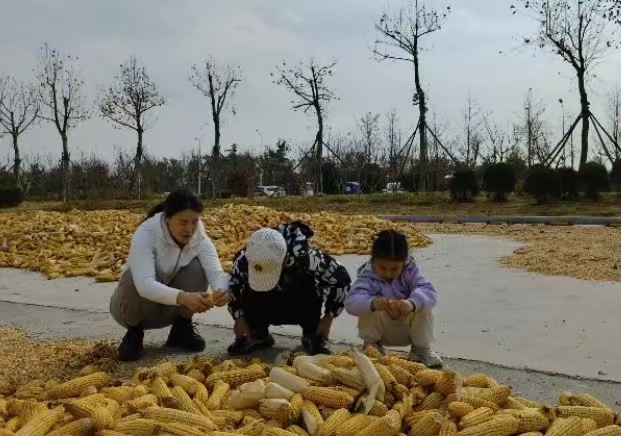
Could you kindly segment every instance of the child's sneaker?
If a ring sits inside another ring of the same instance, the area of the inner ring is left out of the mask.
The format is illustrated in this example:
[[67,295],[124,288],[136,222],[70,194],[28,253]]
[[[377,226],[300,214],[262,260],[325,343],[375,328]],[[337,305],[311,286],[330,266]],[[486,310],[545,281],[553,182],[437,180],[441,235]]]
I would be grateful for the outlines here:
[[412,346],[410,353],[410,358],[415,361],[422,363],[426,366],[430,368],[442,368],[443,362],[440,356],[435,352],[429,348],[423,348]]

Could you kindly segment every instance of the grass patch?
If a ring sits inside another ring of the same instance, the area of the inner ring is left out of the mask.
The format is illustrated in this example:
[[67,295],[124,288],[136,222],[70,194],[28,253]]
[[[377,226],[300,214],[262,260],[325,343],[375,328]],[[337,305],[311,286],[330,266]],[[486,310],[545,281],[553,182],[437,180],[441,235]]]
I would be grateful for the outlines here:
[[[607,217],[614,216],[621,216],[621,201],[616,194],[604,194],[599,202],[580,200],[539,205],[528,197],[511,196],[508,202],[494,203],[484,195],[478,197],[473,203],[451,203],[448,193],[431,193],[425,194],[409,193],[407,194],[381,194],[346,196],[297,197],[265,198],[250,199],[244,198],[220,200],[204,200],[205,208],[213,208],[232,203],[269,207],[281,211],[307,213],[323,211],[346,214],[401,215],[471,215],[486,216],[490,215],[595,216]],[[56,211],[66,211],[74,209],[85,210],[107,210],[111,209],[136,211],[142,213],[161,200],[156,198],[147,200],[91,200],[66,203],[45,201],[37,202],[26,202],[15,208],[6,209],[2,211],[26,211],[33,210]]]

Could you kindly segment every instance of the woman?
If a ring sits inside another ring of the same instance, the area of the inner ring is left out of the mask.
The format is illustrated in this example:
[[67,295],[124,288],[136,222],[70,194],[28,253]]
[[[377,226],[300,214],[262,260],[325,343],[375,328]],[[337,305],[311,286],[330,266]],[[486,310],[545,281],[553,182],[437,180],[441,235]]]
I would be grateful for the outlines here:
[[256,231],[251,237],[245,249],[236,254],[230,282],[231,298],[228,308],[235,322],[235,341],[227,350],[232,355],[243,355],[274,345],[274,340],[269,331],[269,327],[275,325],[299,325],[302,329],[302,346],[311,354],[330,354],[327,344],[333,320],[343,311],[345,297],[349,291],[351,279],[345,267],[326,253],[310,248],[310,242],[315,233],[307,226],[299,221],[280,225],[277,229],[266,228]]
[[204,350],[206,343],[193,326],[192,315],[206,311],[215,306],[225,306],[228,302],[228,292],[218,292],[216,297],[206,294],[210,284],[212,290],[228,289],[228,275],[223,271],[214,245],[205,232],[200,216],[202,206],[198,197],[189,190],[179,190],[171,193],[164,202],[154,207],[136,231],[132,239],[126,268],[111,299],[110,311],[115,320],[128,330],[119,347],[119,359],[123,361],[134,361],[139,359],[143,350],[144,330],[171,327],[166,346],[196,352]]

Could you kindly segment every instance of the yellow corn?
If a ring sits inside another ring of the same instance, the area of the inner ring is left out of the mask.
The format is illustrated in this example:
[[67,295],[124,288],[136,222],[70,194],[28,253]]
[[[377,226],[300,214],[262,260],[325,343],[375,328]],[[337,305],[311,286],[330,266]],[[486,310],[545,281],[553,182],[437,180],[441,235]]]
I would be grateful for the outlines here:
[[447,370],[442,372],[442,376],[440,378],[437,383],[435,383],[434,389],[445,396],[456,392],[460,388],[462,383],[461,378],[456,372]]
[[52,427],[60,420],[61,420],[65,412],[64,407],[60,406],[53,409],[47,410],[33,417],[22,427],[15,433],[15,436],[45,436]]
[[524,404],[518,401],[513,397],[509,396],[505,401],[499,404],[499,406],[503,409],[523,409],[527,408]]
[[294,436],[297,434],[288,431],[285,429],[273,427],[266,427],[265,432],[262,434],[265,436]]
[[383,403],[377,400],[373,403],[373,404],[368,414],[371,416],[383,417],[387,414],[389,410],[387,406]]
[[[297,425],[294,424],[287,427],[286,430],[298,436],[309,436],[308,432],[301,427]],[[344,356],[339,356],[342,357]]]
[[433,436],[439,433],[441,424],[441,415],[436,412],[432,413],[428,413],[424,415],[419,419],[414,422],[411,426],[408,436]]
[[115,426],[114,431],[123,434],[135,436],[152,436],[160,428],[160,424],[154,420],[150,419],[136,418],[138,419],[134,419],[126,421],[121,421]]
[[353,436],[357,435],[365,428],[371,424],[372,418],[366,415],[360,414],[353,415],[338,428],[336,432],[336,436]]
[[227,383],[230,387],[234,388],[248,382],[252,382],[258,379],[266,377],[266,372],[260,367],[251,368],[249,367],[242,369],[237,369],[229,371],[224,371],[216,373],[213,373],[207,377],[205,384],[209,387],[214,387],[217,381],[221,381]]
[[171,422],[175,422],[201,427],[207,430],[217,430],[218,428],[210,419],[202,415],[197,415],[183,411],[174,409],[157,407],[150,407],[144,410],[144,414],[145,418],[167,423]]
[[379,358],[383,357],[383,355],[377,347],[373,346],[369,345],[371,346],[367,346],[364,350],[364,354],[369,358]]
[[492,402],[485,400],[473,395],[463,395],[460,400],[461,401],[470,404],[476,408],[483,407],[488,407],[496,412],[500,409],[498,405]]
[[161,378],[165,377],[169,377],[173,374],[178,373],[178,365],[171,362],[163,362],[155,367],[153,370],[154,375]]
[[341,408],[347,408],[351,407],[353,400],[352,396],[345,392],[339,391],[325,387],[314,387],[310,386],[301,393],[305,399],[313,402],[319,404],[336,409]]
[[608,409],[610,408],[604,403],[590,394],[586,393],[575,395],[575,399],[578,404],[577,405],[589,407],[596,407]]
[[587,433],[583,436],[621,436],[621,427],[617,425],[609,425]]
[[109,387],[102,391],[107,397],[115,400],[119,402],[124,402],[128,401],[134,397],[135,390],[133,388],[126,386],[122,386],[118,387]]
[[395,377],[387,366],[378,363],[374,365],[379,374],[387,389],[391,388],[398,384],[398,383]]
[[559,406],[555,409],[559,417],[566,418],[572,417],[587,418],[591,418],[596,421],[599,427],[607,426],[613,424],[615,420],[615,415],[611,410],[597,407],[575,406]]
[[96,428],[92,420],[88,418],[83,418],[64,425],[48,433],[47,432],[47,436],[87,436],[93,433],[96,429]]
[[521,397],[515,397],[515,400],[530,408],[534,408],[541,407],[541,404],[538,403],[534,401]]
[[338,382],[355,389],[362,390],[366,388],[364,381],[360,372],[357,368],[353,368],[349,369],[345,368],[337,368],[332,371],[332,375]]
[[526,432],[528,433],[523,433],[518,436],[544,436],[543,433],[539,432]]
[[[179,402],[179,407],[173,407],[190,413],[199,414],[204,414],[194,401],[190,397],[186,391],[180,386],[176,386],[171,389],[172,396]],[[166,407],[170,407],[166,405],[167,398],[161,402]]]
[[92,420],[95,426],[99,429],[113,429],[115,423],[115,419],[111,413],[106,407],[101,406],[94,409],[92,416]]
[[259,421],[254,421],[239,428],[234,432],[248,436],[261,436],[265,430],[266,426],[263,422]]
[[416,377],[403,368],[395,364],[391,364],[388,368],[393,375],[397,382],[398,383],[409,387],[413,386],[414,382],[414,377]]
[[460,429],[463,429],[481,424],[488,421],[492,419],[494,415],[494,411],[492,409],[485,407],[481,407],[466,415],[460,420],[459,425]]
[[202,384],[203,383],[204,383],[206,379],[203,373],[198,369],[191,369],[185,374],[186,376],[191,378]]
[[176,373],[170,375],[169,378],[170,382],[175,386],[180,387],[186,392],[190,395],[194,395],[196,391],[197,385],[199,384],[195,379],[185,375]]
[[20,416],[21,422],[27,422],[33,417],[40,414],[47,410],[45,403],[40,403],[34,400],[30,399],[23,402],[20,407],[18,415]]
[[285,425],[284,424],[282,420],[275,419],[271,419],[266,422],[266,428],[272,427],[277,428],[283,429]]
[[170,390],[164,380],[160,377],[157,377],[152,380],[150,387],[151,392],[156,395],[159,400],[173,396]]
[[[166,434],[177,436],[204,436],[205,432],[194,427],[185,424],[177,423],[160,423],[160,430],[167,432]],[[159,435],[164,434],[160,432]]]
[[349,356],[339,355],[333,355],[325,360],[325,362],[335,367],[340,368],[351,368],[355,366],[355,360]]
[[583,418],[581,421],[582,432],[583,434],[591,432],[597,429],[598,429],[598,427],[597,422],[590,418]]
[[5,428],[5,429],[13,433],[14,432],[18,429],[20,425],[20,420],[18,416],[10,418],[6,423]]
[[222,380],[217,380],[213,386],[213,390],[206,403],[206,407],[211,410],[215,410],[219,408],[224,399],[226,395],[230,390],[230,385]]
[[458,434],[460,436],[508,436],[516,432],[519,425],[518,419],[512,416],[499,416],[478,425],[461,430]]
[[141,410],[145,408],[150,406],[154,406],[158,405],[158,397],[153,394],[147,394],[139,397],[135,399],[131,400],[126,403],[132,408],[137,410]]
[[209,398],[209,394],[207,389],[205,385],[201,383],[199,383],[196,387],[196,392],[195,390],[194,398],[204,404],[206,404]]
[[418,372],[427,369],[427,368],[424,364],[401,358],[397,356],[387,356],[384,358],[387,365],[393,364],[402,368],[414,375]]
[[318,436],[335,436],[337,428],[344,424],[350,417],[351,413],[346,409],[342,408],[335,411],[326,419],[324,423],[320,424],[318,432]]
[[468,403],[455,401],[448,404],[448,411],[451,417],[456,418],[462,418],[468,414],[476,410],[475,407]]
[[468,376],[464,379],[464,386],[469,387],[489,388],[490,386],[489,380],[490,380],[489,376],[480,373],[476,373]]
[[564,391],[559,394],[559,404],[564,406],[575,405],[574,400],[575,397],[573,393],[566,391]]
[[413,377],[415,382],[422,386],[431,386],[435,384],[439,381],[442,376],[442,371],[434,369],[425,369],[416,373]]
[[77,396],[85,389],[92,386],[99,388],[105,385],[109,380],[109,376],[104,372],[96,372],[91,374],[75,378],[59,385],[49,390],[46,396],[50,399],[67,398]]
[[[127,433],[117,432],[119,431],[107,430],[99,430],[101,431],[97,432],[97,436],[127,436]],[[137,436],[140,436],[140,434],[136,433]]]
[[293,423],[299,421],[301,415],[305,400],[302,394],[296,393],[291,398],[289,402],[289,409],[287,413],[288,415],[288,421]]
[[313,402],[309,401],[304,401],[301,414],[303,420],[306,428],[310,436],[316,436],[320,426],[324,421],[317,407]]
[[582,434],[580,418],[578,417],[572,417],[565,419],[556,419],[544,435],[548,436],[579,436]]
[[550,424],[549,420],[539,409],[529,408],[527,409],[516,410],[513,415],[519,420],[518,432],[523,433],[542,431],[547,429]]
[[486,389],[475,395],[482,399],[493,403],[499,405],[508,399],[511,394],[511,389],[507,386],[500,386]]
[[438,436],[457,436],[458,432],[457,426],[454,422],[446,420],[441,423]]
[[[214,421],[215,423],[215,418],[212,412],[206,406],[206,405],[199,401],[195,398],[195,399],[191,401],[193,402],[200,414],[205,416]],[[243,411],[242,413],[242,420],[243,418]]]
[[288,414],[290,406],[290,401],[283,399],[264,399],[259,401],[259,412],[265,417],[269,419],[273,419],[283,421],[287,419]]
[[427,396],[423,401],[423,402],[416,406],[415,410],[419,411],[439,408],[445,401],[443,395],[437,392],[433,392]]
[[397,413],[391,410],[385,417],[378,418],[358,434],[361,436],[377,436],[381,435],[386,436],[395,436],[399,434],[401,427],[401,423],[400,418]]
[[223,427],[231,425],[238,425],[243,419],[244,415],[242,411],[224,410],[217,410],[208,412],[211,414],[206,416],[213,420],[217,423],[219,422],[223,423],[218,427]]

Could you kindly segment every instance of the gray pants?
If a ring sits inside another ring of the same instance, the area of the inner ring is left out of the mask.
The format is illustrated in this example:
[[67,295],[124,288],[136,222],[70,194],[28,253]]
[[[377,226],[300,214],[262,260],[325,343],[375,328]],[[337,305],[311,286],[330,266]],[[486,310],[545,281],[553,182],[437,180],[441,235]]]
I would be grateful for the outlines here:
[[[141,296],[136,289],[130,269],[127,269],[123,274],[111,298],[110,305],[110,312],[117,323],[126,328],[140,326],[144,329],[157,329],[167,327],[180,317],[190,319],[193,314],[185,308],[156,303]],[[168,285],[173,288],[188,292],[207,292],[208,284],[204,270],[199,260],[195,258],[187,266],[180,269]]]

